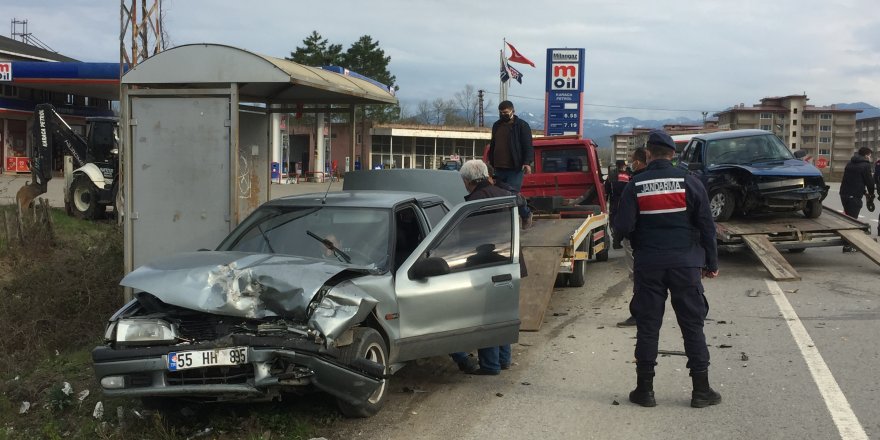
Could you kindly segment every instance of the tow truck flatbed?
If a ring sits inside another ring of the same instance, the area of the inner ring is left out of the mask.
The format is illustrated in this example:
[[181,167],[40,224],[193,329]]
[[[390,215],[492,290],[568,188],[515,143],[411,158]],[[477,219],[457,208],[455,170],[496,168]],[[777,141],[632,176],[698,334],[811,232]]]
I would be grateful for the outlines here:
[[773,214],[737,219],[716,223],[717,240],[719,249],[731,251],[749,248],[767,269],[775,280],[799,280],[800,276],[778,251],[787,249],[791,252],[800,252],[808,248],[850,245],[854,246],[876,263],[880,265],[880,245],[870,238],[870,226],[831,208],[824,206],[822,215],[813,219],[807,218],[798,213]]
[[537,216],[533,226],[520,234],[520,243],[528,270],[528,276],[521,280],[520,295],[520,331],[536,331],[540,329],[558,274],[564,273],[577,278],[583,283],[585,264],[590,257],[601,254],[607,243],[605,233],[607,222],[607,214],[601,213],[586,217],[566,218],[556,215]]

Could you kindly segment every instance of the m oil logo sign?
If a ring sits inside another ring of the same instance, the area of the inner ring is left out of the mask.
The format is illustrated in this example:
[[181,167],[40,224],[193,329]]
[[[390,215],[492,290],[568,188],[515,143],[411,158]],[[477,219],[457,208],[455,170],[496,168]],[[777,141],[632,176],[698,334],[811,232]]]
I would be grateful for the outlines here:
[[551,90],[578,90],[578,64],[567,64],[555,63],[552,65]]
[[0,65],[0,81],[8,82],[12,82],[12,67],[10,62],[2,62]]

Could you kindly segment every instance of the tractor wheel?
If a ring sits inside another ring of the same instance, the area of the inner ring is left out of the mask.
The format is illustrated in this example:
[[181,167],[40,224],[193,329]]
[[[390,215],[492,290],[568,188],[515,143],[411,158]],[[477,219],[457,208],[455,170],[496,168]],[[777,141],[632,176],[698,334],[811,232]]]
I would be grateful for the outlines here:
[[86,174],[77,174],[74,178],[71,184],[69,197],[71,210],[74,216],[79,219],[94,220],[103,217],[102,209],[107,207],[98,203],[98,198],[97,189]]

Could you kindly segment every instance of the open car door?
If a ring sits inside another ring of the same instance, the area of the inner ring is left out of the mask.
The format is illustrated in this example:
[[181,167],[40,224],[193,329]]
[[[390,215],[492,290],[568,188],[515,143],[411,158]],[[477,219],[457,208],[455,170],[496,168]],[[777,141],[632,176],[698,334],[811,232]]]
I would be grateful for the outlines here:
[[395,284],[399,309],[400,341],[399,354],[402,361],[512,343],[518,341],[520,272],[519,259],[519,222],[514,197],[504,197],[478,200],[457,205],[445,216],[395,273]]

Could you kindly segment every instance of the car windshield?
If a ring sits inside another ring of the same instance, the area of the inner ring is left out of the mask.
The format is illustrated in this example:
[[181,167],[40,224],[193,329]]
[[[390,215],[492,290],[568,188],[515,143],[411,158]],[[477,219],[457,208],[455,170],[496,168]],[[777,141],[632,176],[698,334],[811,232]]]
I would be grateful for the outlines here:
[[710,165],[731,164],[744,164],[795,159],[791,152],[774,134],[764,135],[714,140],[708,142],[706,163]]
[[347,264],[380,268],[386,266],[389,253],[389,241],[390,209],[333,207],[322,206],[312,207],[289,207],[271,206],[261,208],[254,212],[221,243],[217,250],[262,253],[270,253],[321,259]]

